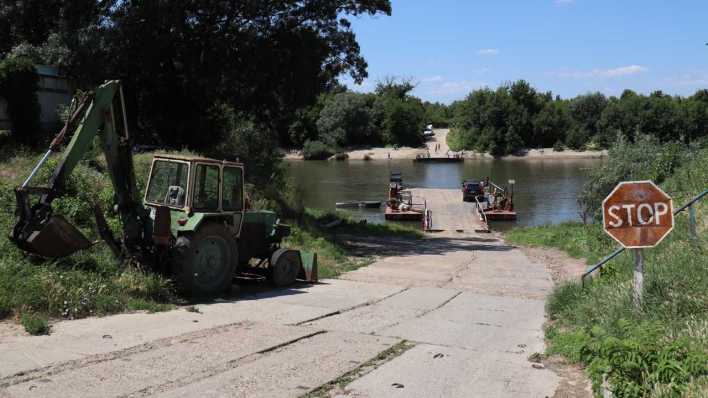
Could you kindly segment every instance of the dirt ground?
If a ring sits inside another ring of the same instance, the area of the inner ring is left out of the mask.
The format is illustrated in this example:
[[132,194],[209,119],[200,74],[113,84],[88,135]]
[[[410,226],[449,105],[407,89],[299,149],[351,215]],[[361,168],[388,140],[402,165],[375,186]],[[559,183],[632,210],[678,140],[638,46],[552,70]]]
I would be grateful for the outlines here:
[[444,216],[467,210],[453,191],[431,196],[430,204],[442,232],[421,239],[352,237],[346,242],[360,254],[377,258],[373,264],[348,273],[337,279],[279,289],[257,284],[234,287],[232,295],[216,301],[156,314],[138,313],[56,322],[49,336],[31,337],[11,331],[0,333],[0,397],[84,396],[127,397],[157,396],[168,397],[291,397],[306,396],[375,397],[544,397],[584,396],[583,372],[551,359],[539,365],[528,358],[544,351],[545,298],[554,285],[554,268],[560,279],[565,275],[560,257],[520,249],[506,244],[499,235],[475,233],[473,217],[456,218]]
[[[425,148],[400,147],[395,149],[391,147],[381,147],[350,150],[346,152],[349,160],[374,160],[397,159],[414,159],[418,156],[444,157],[448,154],[462,156],[466,158],[493,158],[491,155],[472,151],[454,152],[449,150],[447,143],[447,135],[450,129],[434,129],[435,136],[426,142]],[[501,158],[506,159],[574,159],[601,158],[607,156],[607,151],[577,151],[567,150],[558,152],[551,148],[529,149],[517,155],[509,155]],[[302,151],[293,151],[285,153],[285,160],[303,160]]]

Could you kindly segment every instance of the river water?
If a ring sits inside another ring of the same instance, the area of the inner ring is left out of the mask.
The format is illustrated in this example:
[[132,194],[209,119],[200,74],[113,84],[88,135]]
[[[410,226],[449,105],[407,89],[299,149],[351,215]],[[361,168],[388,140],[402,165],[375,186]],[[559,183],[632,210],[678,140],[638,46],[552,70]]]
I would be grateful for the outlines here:
[[[506,185],[509,179],[515,179],[514,196],[515,208],[518,214],[518,220],[514,222],[495,222],[491,227],[496,230],[506,230],[517,225],[525,226],[547,224],[579,219],[576,198],[588,176],[589,170],[602,164],[602,159],[468,159],[463,163],[420,163],[409,160],[331,161],[286,161],[289,174],[301,192],[305,207],[333,210],[336,202],[351,200],[386,200],[389,176],[392,171],[401,171],[405,185],[409,187],[459,189],[463,179],[471,178],[480,179],[486,176],[499,185]],[[355,216],[373,222],[385,222],[382,209],[360,209],[348,210]]]

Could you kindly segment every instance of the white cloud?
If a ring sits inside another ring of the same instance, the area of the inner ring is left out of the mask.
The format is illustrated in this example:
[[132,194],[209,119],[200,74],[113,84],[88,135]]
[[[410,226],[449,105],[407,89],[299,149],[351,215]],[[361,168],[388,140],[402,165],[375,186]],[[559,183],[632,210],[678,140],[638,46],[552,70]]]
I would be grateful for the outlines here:
[[668,82],[679,86],[686,86],[690,87],[695,86],[708,86],[708,75],[704,74],[687,73],[682,75],[677,78],[671,78],[667,79]]
[[640,65],[629,65],[615,68],[605,69],[594,69],[590,71],[566,70],[557,73],[557,77],[568,78],[614,78],[642,73],[648,71],[648,68]]
[[575,0],[554,0],[554,3],[557,5],[566,5],[571,4],[575,2]]
[[477,55],[486,56],[494,56],[499,54],[500,52],[500,50],[495,48],[488,48],[484,49],[481,49],[477,51]]
[[461,80],[459,81],[446,81],[429,88],[427,92],[433,95],[440,96],[465,95],[475,89],[486,86],[486,83],[466,80]]
[[426,83],[439,82],[443,80],[443,77],[439,75],[434,75],[436,76],[425,77],[420,80],[422,84],[423,83]]

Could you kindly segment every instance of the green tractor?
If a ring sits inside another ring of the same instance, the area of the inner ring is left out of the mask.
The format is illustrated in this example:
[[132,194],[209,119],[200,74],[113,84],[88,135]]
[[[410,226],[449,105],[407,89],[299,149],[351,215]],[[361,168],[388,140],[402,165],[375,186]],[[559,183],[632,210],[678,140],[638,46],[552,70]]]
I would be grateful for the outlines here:
[[[240,274],[267,277],[277,286],[286,286],[300,279],[312,282],[317,280],[317,254],[281,248],[281,241],[290,234],[290,227],[280,223],[275,213],[271,211],[246,209],[244,193],[244,166],[239,163],[205,158],[170,155],[154,155],[146,191],[141,201],[138,196],[133,168],[131,141],[128,132],[121,86],[118,81],[109,81],[72,103],[72,113],[61,132],[53,140],[49,149],[21,186],[16,189],[17,221],[10,237],[24,251],[47,258],[63,257],[91,246],[91,242],[76,228],[60,215],[53,214],[51,202],[62,194],[66,178],[90,147],[95,137],[99,136],[116,196],[116,205],[123,227],[123,236],[119,239],[114,237],[99,208],[95,207],[96,223],[101,236],[118,258],[137,262],[154,270],[170,275],[186,293],[196,296],[216,295],[230,288],[234,277]],[[32,187],[28,184],[52,153],[60,149],[68,131],[73,134],[48,185],[43,187]]]

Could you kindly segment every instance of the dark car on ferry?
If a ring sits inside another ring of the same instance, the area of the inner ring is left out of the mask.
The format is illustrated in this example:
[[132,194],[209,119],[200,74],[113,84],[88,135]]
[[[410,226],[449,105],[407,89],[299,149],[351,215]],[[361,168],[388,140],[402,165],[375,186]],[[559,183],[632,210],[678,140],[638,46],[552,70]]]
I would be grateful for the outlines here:
[[462,184],[463,201],[468,202],[474,202],[476,197],[482,199],[484,194],[481,181],[475,180],[464,180]]

